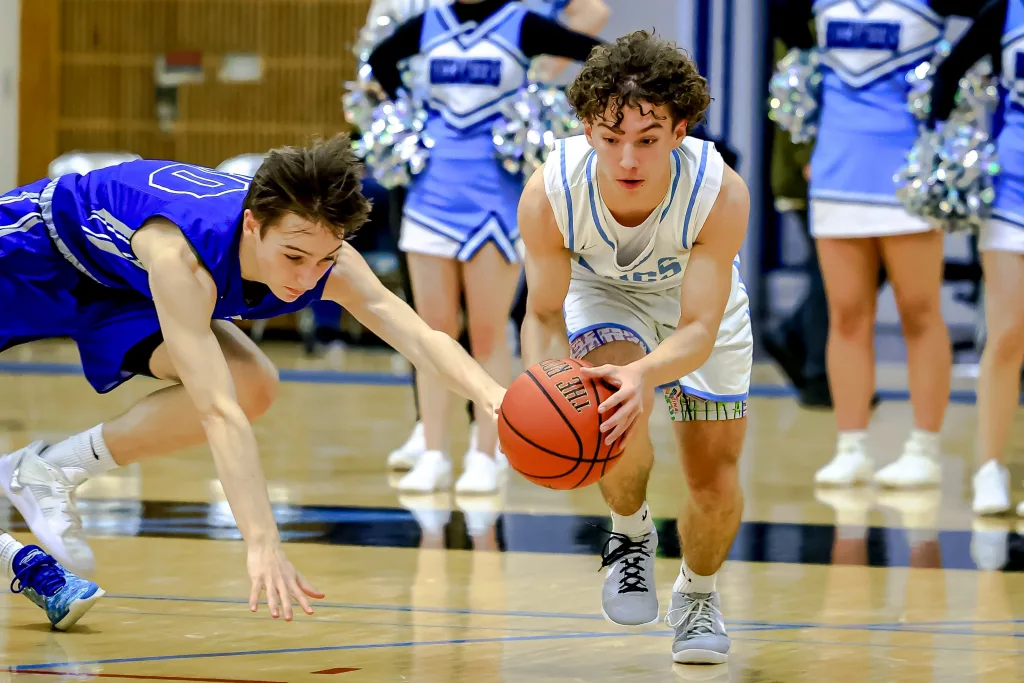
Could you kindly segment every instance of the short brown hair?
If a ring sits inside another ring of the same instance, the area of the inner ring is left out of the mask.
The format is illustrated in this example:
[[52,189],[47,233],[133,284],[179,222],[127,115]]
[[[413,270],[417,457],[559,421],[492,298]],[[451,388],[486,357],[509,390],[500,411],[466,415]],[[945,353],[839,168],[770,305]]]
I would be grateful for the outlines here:
[[625,107],[641,109],[641,101],[654,106],[667,106],[671,113],[673,126],[681,120],[687,121],[687,130],[691,130],[702,120],[711,100],[706,79],[701,76],[695,63],[675,44],[656,38],[646,31],[640,30],[619,38],[614,43],[595,47],[569,90],[568,98],[581,120],[592,122],[603,119],[610,104],[615,126],[621,124]]
[[368,220],[371,205],[361,192],[363,167],[353,153],[347,134],[339,134],[327,140],[317,140],[309,147],[284,147],[271,150],[252,180],[244,204],[260,223],[263,234],[288,212],[328,229],[337,238],[344,239],[350,236]]

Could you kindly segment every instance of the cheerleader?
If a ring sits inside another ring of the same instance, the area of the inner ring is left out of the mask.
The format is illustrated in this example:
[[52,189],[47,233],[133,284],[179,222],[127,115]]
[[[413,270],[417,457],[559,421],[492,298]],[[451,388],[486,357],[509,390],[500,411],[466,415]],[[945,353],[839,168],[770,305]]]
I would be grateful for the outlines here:
[[[543,54],[584,61],[598,41],[527,10],[519,3],[506,0],[464,0],[429,10],[403,24],[375,49],[368,60],[377,80],[391,98],[403,87],[398,63],[418,54],[424,58],[429,112],[426,134],[434,140],[427,167],[407,188],[399,246],[407,255],[416,310],[429,324],[453,337],[458,337],[460,296],[464,296],[467,324],[473,355],[497,381],[507,385],[511,378],[511,357],[505,329],[520,273],[516,211],[524,178],[504,172],[497,160],[490,131],[504,101],[525,85],[530,59]],[[445,449],[450,396],[435,379],[417,373],[417,391],[425,449],[398,485],[399,490],[423,492],[449,487],[452,467]],[[479,427],[475,446],[466,453],[456,491],[484,493],[497,490],[496,433],[490,420],[476,420]]]
[[[1005,449],[1009,430],[1019,402],[1021,368],[1024,361],[1024,300],[1019,296],[1024,287],[1024,0],[990,0],[983,8],[972,26],[937,71],[933,89],[933,120],[943,121],[950,115],[960,79],[969,68],[982,57],[989,56],[1000,79],[1001,104],[996,117],[997,142],[1001,171],[995,180],[996,197],[991,218],[981,227],[978,245],[982,260],[985,294],[986,344],[982,354],[978,386],[977,454],[980,466],[973,480],[975,514],[1002,514],[1011,508],[1009,473],[1004,465]],[[1024,516],[1023,503],[1017,507],[1017,514]]]
[[[791,22],[792,30],[802,34],[786,43],[809,48],[813,44],[806,19],[814,18],[823,71],[819,131],[810,164],[810,223],[821,266],[829,308],[827,366],[838,431],[835,457],[815,474],[815,482],[824,485],[850,485],[870,481],[892,487],[934,485],[940,480],[940,432],[948,402],[951,376],[951,345],[939,304],[943,269],[943,234],[931,225],[906,213],[895,195],[894,177],[918,136],[918,124],[907,108],[907,73],[923,61],[934,58],[936,46],[944,36],[947,16],[974,14],[978,9],[958,0],[793,0],[789,6],[803,5],[804,20]],[[915,424],[899,458],[877,473],[865,443],[874,387],[874,333],[879,270],[883,265],[893,287],[907,349],[909,384]]]

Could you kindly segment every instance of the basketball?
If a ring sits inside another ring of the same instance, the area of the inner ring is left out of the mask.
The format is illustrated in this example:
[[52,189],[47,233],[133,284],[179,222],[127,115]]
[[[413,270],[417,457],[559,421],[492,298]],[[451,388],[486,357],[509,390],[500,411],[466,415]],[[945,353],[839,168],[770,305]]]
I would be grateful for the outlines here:
[[622,446],[621,440],[609,446],[603,442],[604,436],[599,430],[603,418],[598,411],[599,405],[614,393],[615,389],[599,379],[580,377],[579,368],[591,366],[588,362],[574,359],[546,360],[529,368],[513,382],[506,393],[499,411],[498,436],[502,450],[513,468],[532,482],[553,489],[564,490],[580,488],[597,482],[612,468],[621,456]]

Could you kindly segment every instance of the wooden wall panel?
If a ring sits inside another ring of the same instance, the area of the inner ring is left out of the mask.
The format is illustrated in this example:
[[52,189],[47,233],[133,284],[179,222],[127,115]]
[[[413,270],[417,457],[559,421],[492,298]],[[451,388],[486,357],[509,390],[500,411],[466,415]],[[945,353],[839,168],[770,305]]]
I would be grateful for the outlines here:
[[45,177],[48,165],[59,153],[60,67],[60,52],[61,0],[30,0],[21,4],[20,76],[19,81],[19,148],[18,183],[23,184]]
[[[327,136],[347,128],[340,102],[344,81],[353,78],[356,64],[350,50],[364,21],[371,0],[37,0],[61,15],[52,30],[55,36],[56,91],[50,144],[41,168],[57,154],[73,150],[123,149],[146,157],[167,158],[211,166],[240,153],[264,151],[277,145],[306,143],[313,135]],[[153,71],[155,57],[168,51],[199,51],[203,56],[204,83],[180,87],[178,94],[178,119],[170,132],[162,132],[157,117]],[[264,60],[264,79],[257,84],[219,83],[216,75],[226,53],[258,53]]]

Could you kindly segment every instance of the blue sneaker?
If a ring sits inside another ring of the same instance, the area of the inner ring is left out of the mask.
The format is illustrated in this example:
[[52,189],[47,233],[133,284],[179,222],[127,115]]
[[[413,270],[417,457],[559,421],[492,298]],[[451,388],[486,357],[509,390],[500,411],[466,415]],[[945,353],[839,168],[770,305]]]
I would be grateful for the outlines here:
[[15,577],[11,584],[11,592],[22,593],[35,604],[45,610],[50,623],[58,630],[67,630],[81,618],[105,592],[96,584],[80,578],[66,570],[37,546],[26,546],[17,553],[13,561],[13,572]]

